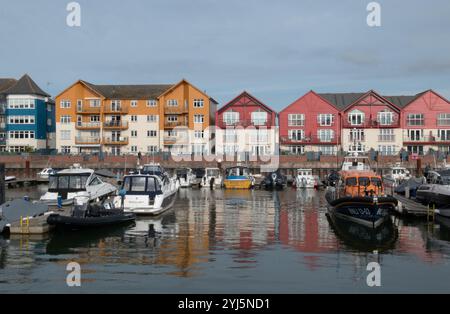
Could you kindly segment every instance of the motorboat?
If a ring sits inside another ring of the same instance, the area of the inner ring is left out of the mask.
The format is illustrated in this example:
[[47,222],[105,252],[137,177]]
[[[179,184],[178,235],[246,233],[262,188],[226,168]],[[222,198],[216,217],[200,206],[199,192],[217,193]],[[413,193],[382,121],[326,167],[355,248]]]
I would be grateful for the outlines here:
[[297,188],[316,188],[318,183],[316,179],[312,174],[312,169],[297,169],[297,174],[295,180],[295,184]]
[[399,166],[395,166],[393,167],[392,167],[389,173],[383,176],[383,180],[385,184],[389,184],[393,186],[396,186],[407,180],[411,179],[411,175],[409,171],[404,167]]
[[341,171],[371,171],[370,161],[369,160],[367,156],[360,156],[357,154],[353,154],[355,155],[350,155],[345,157],[343,162],[342,164]]
[[185,187],[190,187],[194,184],[196,177],[191,168],[180,168],[175,171],[177,179],[180,185],[180,187],[184,188]]
[[163,172],[156,174],[143,173],[137,172],[139,173],[124,176],[120,190],[119,195],[114,198],[114,203],[116,207],[122,208],[125,212],[129,212],[137,214],[157,215],[172,207],[175,201],[177,192],[179,187],[179,184],[175,178],[169,178],[169,176]]
[[83,168],[78,164],[74,164],[71,168],[62,170],[54,174],[49,174],[49,179],[48,192],[41,196],[40,201],[50,206],[59,206],[57,207],[72,205],[75,197],[79,195],[84,195],[84,191],[88,193],[90,202],[99,201],[103,200],[112,195],[118,190],[113,184],[103,181],[101,173],[91,169]]
[[339,180],[339,175],[338,171],[334,170],[330,170],[332,171],[326,176],[324,181],[323,182],[325,186],[335,186],[337,181]]
[[15,176],[5,176],[4,179],[5,183],[9,183],[17,179],[16,178]]
[[52,168],[45,168],[43,169],[37,173],[37,177],[40,179],[44,180],[48,180],[50,175],[57,173],[55,172],[57,171]]
[[385,222],[389,216],[389,213],[394,210],[397,205],[397,201],[394,197],[384,194],[384,188],[381,176],[370,170],[368,160],[358,159],[356,160],[349,160],[344,158],[345,168],[350,170],[340,170],[340,178],[335,187],[329,187],[326,192],[325,196],[328,203],[329,210],[338,218],[355,222],[367,227],[377,228]]
[[106,200],[96,203],[89,203],[89,194],[85,191],[83,194],[76,196],[70,215],[64,215],[53,213],[48,216],[47,223],[58,228],[61,228],[74,230],[88,228],[95,228],[121,224],[130,223],[134,221],[136,216],[132,213],[126,213],[121,209],[115,207],[114,202],[110,200]]
[[432,204],[436,206],[436,208],[446,207],[450,207],[450,170],[446,170],[442,171],[429,171],[427,178],[427,183],[422,185],[417,189],[416,196],[416,200],[422,203],[427,204]]
[[281,189],[285,188],[287,184],[287,180],[286,176],[282,175],[280,171],[279,170],[274,172],[268,173],[262,181],[261,183],[261,187],[262,187],[269,190],[272,189]]
[[221,187],[223,182],[223,179],[219,168],[205,168],[204,173],[199,183],[200,187],[213,187],[213,188],[217,187]]
[[224,181],[224,185],[226,189],[249,189],[253,186],[255,181],[251,173],[249,168],[244,166],[235,166],[226,169],[226,176]]

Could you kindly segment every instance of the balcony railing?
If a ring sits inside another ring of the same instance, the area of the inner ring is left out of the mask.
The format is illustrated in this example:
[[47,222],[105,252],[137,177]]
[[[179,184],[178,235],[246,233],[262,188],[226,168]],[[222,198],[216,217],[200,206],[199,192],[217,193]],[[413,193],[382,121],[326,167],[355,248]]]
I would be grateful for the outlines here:
[[123,130],[128,128],[128,122],[126,121],[107,121],[103,123],[103,127],[106,129],[121,129]]
[[165,136],[163,137],[165,144],[172,144],[176,143],[179,144],[184,144],[188,143],[187,137],[177,136]]
[[305,137],[301,139],[295,139],[287,137],[281,137],[281,144],[292,145],[306,145],[310,144],[314,145],[321,144],[327,145],[328,144],[339,144],[339,140],[335,137],[327,138],[324,137],[322,138],[315,136],[311,136],[309,137]]
[[120,105],[107,105],[106,107],[105,105],[104,112],[106,114],[127,114],[128,112],[128,106]]
[[223,129],[227,128],[244,127],[244,128],[252,126],[257,127],[265,127],[270,128],[271,126],[271,121],[267,119],[248,119],[234,120],[220,119],[216,122],[218,126]]
[[405,136],[403,140],[405,144],[449,144],[450,146],[450,138],[448,137],[427,136],[417,137],[411,137]]
[[99,114],[101,110],[101,108],[99,107],[92,107],[86,106],[78,107],[77,105],[77,113],[80,114]]
[[128,137],[104,137],[103,140],[103,144],[110,145],[128,145],[129,140]]
[[101,127],[101,123],[99,122],[77,122],[76,124],[76,128],[79,129],[99,129]]
[[164,125],[166,128],[183,127],[187,127],[188,125],[189,124],[185,121],[165,121]]
[[189,112],[188,107],[184,106],[165,106],[164,109],[164,113],[167,114],[185,114]]
[[393,120],[392,119],[391,123],[382,123],[376,119],[373,119],[365,120],[360,123],[353,123],[349,121],[343,121],[343,128],[396,128],[400,127],[400,123],[398,119],[397,118]]
[[394,135],[378,135],[378,141],[381,142],[395,142],[396,138],[396,136]]
[[100,144],[100,137],[76,137],[75,140],[75,144],[84,144],[95,145]]

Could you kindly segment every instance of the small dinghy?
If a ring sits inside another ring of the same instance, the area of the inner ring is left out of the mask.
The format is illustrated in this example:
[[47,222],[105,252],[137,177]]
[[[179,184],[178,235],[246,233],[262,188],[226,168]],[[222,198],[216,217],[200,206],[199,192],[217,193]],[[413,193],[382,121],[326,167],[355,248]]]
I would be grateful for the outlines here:
[[98,203],[89,203],[89,196],[82,197],[77,197],[70,216],[68,216],[57,214],[51,214],[47,219],[47,223],[58,228],[74,229],[93,228],[128,223],[134,221],[136,217],[133,213],[124,213],[123,209],[115,208],[113,202],[105,201]]

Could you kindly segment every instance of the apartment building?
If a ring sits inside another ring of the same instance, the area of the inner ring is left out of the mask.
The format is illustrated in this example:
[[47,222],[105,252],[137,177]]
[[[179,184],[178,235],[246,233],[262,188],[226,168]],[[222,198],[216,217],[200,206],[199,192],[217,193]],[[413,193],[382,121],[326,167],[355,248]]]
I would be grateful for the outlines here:
[[[101,151],[116,155],[125,154],[154,153],[163,151],[188,154],[197,151],[205,152],[210,140],[209,133],[205,135],[205,129],[214,124],[214,119],[212,114],[215,110],[215,101],[203,92],[185,80],[175,84],[117,85],[99,85],[79,80],[66,89],[56,97],[56,113],[57,147],[61,153],[97,153]],[[202,131],[202,136],[195,137],[198,131]]]
[[275,111],[252,95],[244,91],[217,111],[216,118],[217,123],[216,134],[216,140],[217,154],[223,156],[231,156],[236,157],[237,161],[242,161],[260,156],[270,156],[278,153],[279,149],[279,139],[277,119],[277,115]]
[[54,117],[54,103],[49,94],[45,92],[33,81],[29,75],[26,74],[18,80],[10,79],[0,79],[0,150],[12,152],[22,152],[38,150],[50,150],[55,149],[56,143],[56,139]]

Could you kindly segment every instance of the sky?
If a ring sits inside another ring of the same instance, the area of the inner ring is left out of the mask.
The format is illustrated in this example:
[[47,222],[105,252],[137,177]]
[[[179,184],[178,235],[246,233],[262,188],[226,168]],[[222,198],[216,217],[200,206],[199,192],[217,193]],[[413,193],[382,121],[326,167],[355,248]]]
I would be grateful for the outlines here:
[[281,110],[310,90],[318,92],[359,92],[373,89],[384,95],[412,95],[431,88],[450,99],[450,0],[378,0],[381,7],[381,27],[369,27],[366,21],[368,0],[126,0],[77,0],[81,7],[81,27],[69,27],[66,23],[68,0],[0,0],[0,77],[19,77],[27,72],[44,90],[55,96],[80,78],[95,84],[130,84],[175,83],[185,78],[224,105],[245,89],[276,110]]

